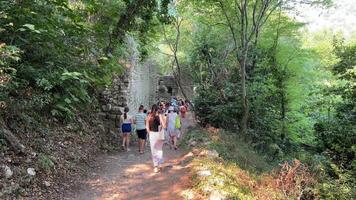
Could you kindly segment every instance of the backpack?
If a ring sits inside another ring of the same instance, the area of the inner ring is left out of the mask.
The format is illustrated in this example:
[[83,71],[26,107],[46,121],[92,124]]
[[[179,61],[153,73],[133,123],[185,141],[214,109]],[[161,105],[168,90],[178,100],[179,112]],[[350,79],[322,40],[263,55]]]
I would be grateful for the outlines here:
[[181,128],[181,121],[179,116],[178,114],[175,120],[175,128],[177,129]]

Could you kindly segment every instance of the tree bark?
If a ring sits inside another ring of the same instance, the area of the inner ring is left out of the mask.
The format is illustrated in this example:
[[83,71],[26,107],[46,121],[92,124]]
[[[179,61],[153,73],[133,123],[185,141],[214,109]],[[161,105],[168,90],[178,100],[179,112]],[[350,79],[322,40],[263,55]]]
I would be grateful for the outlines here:
[[247,132],[248,124],[249,112],[249,108],[247,92],[246,75],[246,68],[247,56],[248,48],[244,50],[243,57],[240,63],[241,77],[241,93],[242,97],[243,113],[241,121],[241,132],[242,134],[246,134]]
[[5,139],[15,152],[16,154],[20,154],[25,153],[25,146],[21,144],[17,137],[9,130],[4,122],[1,122],[1,126],[0,133],[1,134],[5,137]]

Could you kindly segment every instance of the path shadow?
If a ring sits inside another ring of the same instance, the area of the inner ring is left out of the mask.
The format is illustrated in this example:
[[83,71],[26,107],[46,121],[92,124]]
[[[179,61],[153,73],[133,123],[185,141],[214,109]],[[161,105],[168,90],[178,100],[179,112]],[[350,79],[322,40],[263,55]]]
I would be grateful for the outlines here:
[[[102,158],[98,158],[97,162],[100,162],[99,166],[91,172],[86,180],[74,190],[75,192],[67,195],[64,199],[69,200],[77,199],[82,200],[138,200],[142,199],[147,200],[171,200],[175,200],[184,199],[181,192],[189,187],[191,178],[189,169],[190,157],[185,155],[181,150],[176,151],[164,146],[164,155],[165,163],[160,173],[153,173],[152,166],[151,154],[147,145],[146,153],[142,155],[135,151],[127,152],[122,152],[115,155],[108,155]],[[192,126],[190,123],[186,123],[184,128]]]

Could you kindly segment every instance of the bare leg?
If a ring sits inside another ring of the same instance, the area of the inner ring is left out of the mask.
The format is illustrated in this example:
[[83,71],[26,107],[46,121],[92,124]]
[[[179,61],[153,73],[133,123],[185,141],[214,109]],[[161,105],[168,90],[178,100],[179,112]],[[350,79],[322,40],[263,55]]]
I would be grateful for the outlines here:
[[128,132],[126,135],[126,150],[129,150],[130,134]]
[[174,146],[174,137],[172,136],[170,136],[170,148],[172,149]]
[[122,146],[124,149],[125,150],[126,139],[126,135],[124,132],[123,135]]
[[145,140],[141,139],[140,140],[140,152],[143,153],[144,151]]
[[177,150],[177,140],[176,136],[173,136],[173,145],[175,150]]

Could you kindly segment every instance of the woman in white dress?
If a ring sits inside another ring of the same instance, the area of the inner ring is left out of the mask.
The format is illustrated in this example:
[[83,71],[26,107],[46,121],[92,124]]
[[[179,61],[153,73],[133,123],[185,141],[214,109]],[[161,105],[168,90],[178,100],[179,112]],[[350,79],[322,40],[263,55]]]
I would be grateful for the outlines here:
[[154,171],[155,173],[159,172],[159,170],[161,166],[162,163],[163,165],[163,151],[162,149],[164,141],[164,137],[162,130],[162,116],[159,114],[157,105],[153,105],[150,113],[147,118],[146,123],[146,129],[149,136],[151,150],[153,163]]

